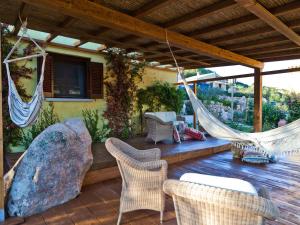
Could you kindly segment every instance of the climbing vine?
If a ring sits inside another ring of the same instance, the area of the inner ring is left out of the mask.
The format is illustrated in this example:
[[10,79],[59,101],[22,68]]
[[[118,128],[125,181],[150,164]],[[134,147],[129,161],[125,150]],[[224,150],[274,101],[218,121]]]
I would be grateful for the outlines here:
[[[22,134],[21,129],[16,126],[11,120],[9,114],[7,96],[8,98],[8,85],[6,71],[5,67],[3,65],[2,70],[2,99],[3,121],[3,133],[4,147],[6,150],[9,144],[16,145],[20,142],[22,138]],[[18,91],[23,100],[29,100],[30,96],[26,92],[24,86],[20,83],[20,79],[31,79],[31,76],[34,71],[31,67],[27,66],[28,61],[24,62],[16,63],[11,63],[10,66],[11,75],[16,85]],[[11,33],[9,31],[7,26],[2,26],[1,30],[2,32],[2,38],[1,42],[2,46],[2,58],[5,58],[13,46],[12,37]],[[30,54],[34,51],[34,45],[28,45],[21,51],[15,51],[12,57],[18,57]]]
[[107,109],[104,113],[104,117],[108,120],[112,135],[125,139],[132,135],[132,118],[134,110],[134,103],[136,99],[136,94],[138,87],[138,83],[142,81],[145,63],[136,60],[132,60],[132,57],[129,57],[124,50],[113,48],[107,49],[106,61],[107,59],[107,70],[104,84],[107,100]]

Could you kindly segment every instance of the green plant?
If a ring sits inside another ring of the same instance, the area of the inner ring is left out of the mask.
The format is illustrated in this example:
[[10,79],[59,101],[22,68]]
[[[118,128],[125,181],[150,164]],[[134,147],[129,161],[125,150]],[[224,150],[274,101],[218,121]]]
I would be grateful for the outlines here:
[[82,111],[83,119],[88,130],[91,136],[93,144],[94,143],[100,143],[104,142],[107,138],[111,130],[108,125],[103,119],[103,118],[99,116],[99,111],[97,110],[87,110],[87,109]]
[[132,118],[134,111],[134,103],[136,99],[137,85],[142,79],[145,63],[143,62],[133,61],[124,50],[113,48],[107,50],[106,58],[107,66],[107,72],[104,84],[105,84],[105,87],[107,99],[107,109],[104,113],[104,117],[108,120],[112,135],[125,139],[129,138],[132,134]]
[[56,123],[60,122],[57,114],[55,113],[54,112],[54,106],[51,102],[48,107],[44,108],[41,112],[35,124],[28,128],[24,129],[22,129],[22,137],[21,144],[27,149],[34,139],[43,131],[48,127]]
[[269,103],[265,103],[264,105],[263,103],[262,115],[263,113],[263,130],[269,130],[277,127],[277,124],[279,120],[285,117],[285,115],[283,111],[282,111],[277,107]]
[[159,111],[163,109],[169,111],[174,111],[178,114],[181,110],[183,105],[184,95],[184,91],[180,89],[178,89],[174,86],[169,83],[156,81],[155,83],[148,87],[144,89],[139,89],[137,93],[138,103],[137,105],[139,110],[142,111],[144,106],[148,111]]
[[243,124],[233,121],[230,121],[226,122],[227,125],[232,128],[240,131],[250,133],[248,132],[253,132],[253,126],[250,126]]
[[[2,99],[3,121],[3,133],[4,149],[7,150],[9,145],[18,145],[22,140],[22,130],[13,123],[10,118],[7,99],[8,95],[8,84],[6,70],[4,66],[2,68]],[[23,62],[25,63],[19,62],[21,63],[10,63],[10,69],[12,78],[14,81],[19,94],[24,101],[29,100],[30,96],[26,92],[24,86],[20,84],[20,79],[31,79],[31,75],[33,74],[34,70],[27,67],[27,61]],[[13,43],[9,40],[12,36],[7,27],[7,26],[3,25],[1,30],[2,34],[1,45],[2,43],[2,58],[5,58],[13,46]],[[34,45],[28,45],[24,47],[23,52],[19,51],[15,51],[12,56],[13,58],[23,56],[31,53],[35,50]]]

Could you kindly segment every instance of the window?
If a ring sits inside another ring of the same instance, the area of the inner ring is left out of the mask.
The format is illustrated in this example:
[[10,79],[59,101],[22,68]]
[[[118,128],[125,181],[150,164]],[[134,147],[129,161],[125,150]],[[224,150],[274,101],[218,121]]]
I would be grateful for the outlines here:
[[87,98],[87,92],[86,88],[87,82],[86,83],[87,77],[87,63],[85,59],[83,59],[65,56],[57,56],[57,55],[53,57],[53,64],[54,68],[53,75],[53,87],[54,97],[63,98]]
[[[45,68],[44,89],[44,94],[46,97],[57,98],[72,98],[79,99],[90,98],[97,99],[103,97],[103,65],[99,63],[90,62],[90,60],[86,58],[75,57],[58,54],[50,53],[47,57]],[[39,67],[38,67],[40,72],[40,65]]]

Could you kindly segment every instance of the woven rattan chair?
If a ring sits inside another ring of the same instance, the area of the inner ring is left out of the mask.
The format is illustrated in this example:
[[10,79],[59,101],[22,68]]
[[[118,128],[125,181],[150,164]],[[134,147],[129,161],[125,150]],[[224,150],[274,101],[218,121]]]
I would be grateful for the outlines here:
[[160,212],[160,220],[163,221],[163,213],[165,205],[165,196],[163,190],[163,183],[167,178],[167,162],[164,160],[160,160],[161,154],[160,149],[156,148],[147,150],[138,150],[124,142],[116,138],[109,138],[105,144],[108,151],[116,158],[122,178],[122,190],[121,194],[119,215],[117,224],[119,225],[121,221],[122,213],[128,212],[141,209],[148,209],[158,211]]
[[277,208],[270,199],[266,189],[262,188],[258,193],[254,194],[210,186],[197,183],[192,183],[187,181],[167,180],[164,184],[164,192],[172,197],[174,202],[176,214],[177,222],[178,225],[260,225],[264,224],[264,220],[265,218],[273,220],[277,218],[279,214],[279,212]]
[[156,143],[163,140],[173,140],[173,133],[174,125],[177,125],[178,123],[182,123],[184,122],[184,118],[180,116],[176,116],[176,112],[145,112],[144,116],[146,120],[148,134],[147,135],[147,139],[151,139],[152,140]]

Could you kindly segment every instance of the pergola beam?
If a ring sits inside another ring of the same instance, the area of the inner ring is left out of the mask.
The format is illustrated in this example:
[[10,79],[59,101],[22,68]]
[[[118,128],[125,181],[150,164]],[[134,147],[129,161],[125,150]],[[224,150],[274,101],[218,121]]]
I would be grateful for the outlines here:
[[[193,37],[197,37],[200,35],[211,33],[218,31],[224,31],[243,24],[254,22],[259,20],[256,16],[252,15],[248,15],[227,21],[222,23],[207,27],[191,32],[186,33],[187,36]],[[215,45],[229,41],[250,37],[259,35],[260,34],[264,34],[272,32],[276,32],[271,27],[267,26],[259,28],[249,31],[241,32],[240,33],[227,35],[208,40],[207,39],[207,43]],[[290,13],[300,11],[300,1],[294,1],[283,6],[280,6],[270,9],[271,13],[277,16],[281,16]],[[287,25],[292,28],[300,27],[300,20],[290,21]],[[151,42],[143,46],[149,47],[147,46],[156,46],[160,44],[156,42]]]
[[[207,27],[187,33],[187,35],[195,37],[197,37],[204,34],[212,33],[218,31],[224,31],[240,25],[257,21],[259,21],[259,18],[254,15],[247,15],[238,18],[227,21],[222,23]],[[280,16],[293,12],[300,11],[300,1],[294,1],[283,6],[279,6],[271,9],[269,10],[272,14],[276,16]]]
[[[97,36],[92,34],[84,33],[84,34],[77,30],[70,28],[64,28],[56,26],[51,25],[46,22],[30,17],[28,26],[32,27],[34,29],[40,30],[45,32],[58,33],[62,35],[73,37],[78,39],[82,39],[87,40],[98,43],[103,43],[109,46],[117,46],[126,49],[130,48],[133,49],[148,53],[160,54],[170,58],[171,59],[173,58],[169,52],[163,53],[154,50],[149,48],[144,48],[133,45],[135,44],[130,43],[126,43],[120,42],[110,39],[108,39],[102,36]],[[177,56],[176,54],[176,59],[180,61],[187,61],[191,63],[196,63],[201,65],[202,66],[210,66],[210,64],[208,63],[202,62],[198,60],[194,60],[183,57]]]
[[[245,38],[253,37],[258,35],[272,33],[272,32],[276,32],[272,27],[268,26],[264,26],[259,28],[258,28],[233,34],[223,36],[212,39],[209,40],[208,43],[213,44],[220,44],[229,41],[237,40]],[[300,26],[300,19],[298,19],[296,20],[290,21],[287,25],[290,29],[299,28]]]
[[[156,10],[163,7],[168,4],[172,3],[175,0],[152,0],[142,6],[134,11],[130,13],[130,15],[137,18],[141,18],[148,15]],[[112,30],[108,28],[102,28],[104,29],[100,29],[100,31],[95,34],[100,35],[110,30]],[[138,37],[130,35],[129,36],[125,38],[131,39],[134,38],[134,39]],[[122,41],[121,39],[120,41]]]
[[100,25],[131,33],[136,35],[154,40],[160,42],[166,42],[166,35],[171,45],[193,52],[208,55],[217,58],[241,64],[252,67],[261,68],[263,67],[263,63],[253,59],[240,55],[194,39],[176,32],[168,31],[160,27],[143,21],[123,13],[116,11],[93,2],[82,0],[73,1],[53,0],[22,0],[26,3],[37,7],[51,9],[59,11],[67,15],[83,20]]
[[252,56],[252,57],[257,58],[271,58],[280,56],[284,57],[282,56],[287,56],[287,57],[289,56],[298,55],[300,54],[300,50],[298,49],[294,49],[290,50],[285,50],[277,52],[265,53],[261,53],[253,55]]
[[141,18],[148,15],[153,12],[167,5],[175,2],[174,0],[154,0],[150,1],[141,7],[129,14],[132,15],[133,17],[140,18]]
[[[198,9],[192,12],[190,12],[184,15],[171,20],[162,24],[159,24],[159,26],[170,29],[175,27],[183,23],[196,19],[204,18],[220,11],[224,10],[229,7],[231,7],[237,3],[233,0],[224,0],[200,9]],[[131,41],[139,39],[140,38],[134,35],[129,35],[125,37],[118,40],[121,41]],[[153,43],[156,44],[156,42]]]
[[300,36],[291,29],[279,19],[270,12],[255,0],[235,0],[237,3],[255,15],[270,26],[283,35],[293,42],[300,46]]
[[[61,28],[62,28],[66,27],[70,25],[74,22],[74,18],[73,17],[67,16],[63,21],[56,25]],[[46,42],[50,42],[54,39],[60,34],[55,32],[54,33],[50,33],[50,35],[47,39]]]
[[[243,74],[227,76],[218,77],[205,79],[202,79],[194,81],[187,81],[188,84],[195,83],[195,82],[199,83],[217,81],[235,79],[239,79],[253,77],[255,76],[255,73],[246,73],[248,74]],[[286,74],[296,72],[300,72],[300,68],[299,67],[295,67],[295,68],[282,69],[278,70],[268,71],[261,72],[261,76],[265,76],[282,74]],[[183,84],[183,82],[178,82],[173,85],[179,85]]]
[[248,48],[253,49],[254,47],[258,47],[267,46],[275,43],[277,44],[285,42],[286,43],[287,43],[291,42],[284,37],[280,35],[281,36],[274,36],[257,40],[256,40],[240,43],[228,45],[223,46],[224,48],[229,49],[232,51],[242,50],[250,49]]
[[171,20],[165,23],[161,24],[162,27],[168,28],[172,28],[177,26],[183,23],[196,19],[204,18],[211,15],[223,10],[224,10],[229,7],[231,7],[236,4],[234,0],[222,0],[218,2],[203,8],[188,13],[184,15]]
[[237,52],[240,54],[246,55],[248,56],[257,54],[262,53],[262,54],[265,53],[278,52],[288,50],[295,49],[299,50],[300,47],[293,43],[289,43],[285,44],[277,45],[274,46],[264,47],[253,49],[241,51]]
[[[220,11],[222,11],[226,9],[227,8],[231,7],[237,3],[233,0],[221,0],[221,1],[208,6],[188,13],[182,16],[176,18],[164,23],[160,24],[162,27],[170,29],[175,27],[183,23],[185,23],[194,19],[197,19],[204,18]],[[125,41],[129,40],[133,38],[132,35],[121,40]],[[154,42],[151,42],[150,45],[155,45],[158,43]],[[139,37],[134,37],[135,40]]]
[[22,2],[19,8],[19,13],[16,18],[14,24],[14,29],[13,34],[16,35],[17,35],[20,29],[22,24],[21,23],[19,16],[22,18],[25,8],[26,4],[23,2]]

